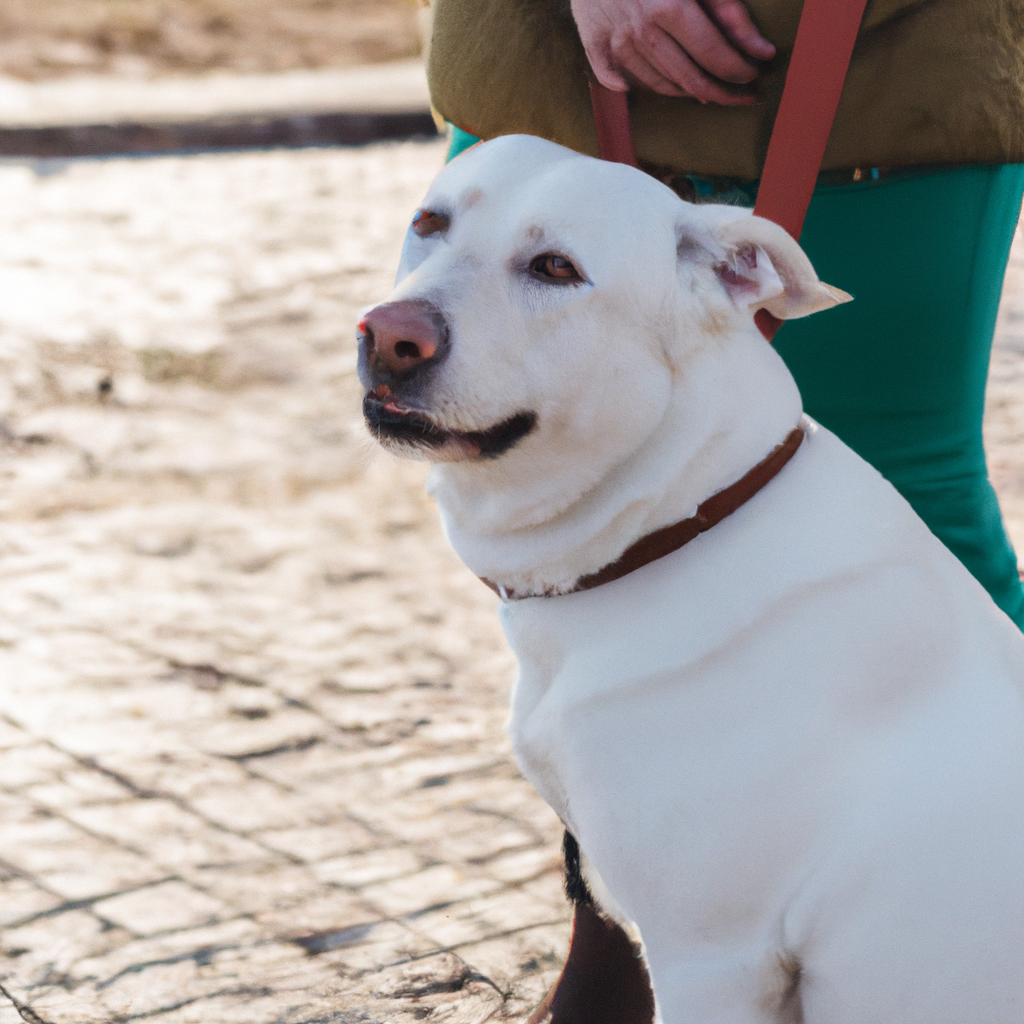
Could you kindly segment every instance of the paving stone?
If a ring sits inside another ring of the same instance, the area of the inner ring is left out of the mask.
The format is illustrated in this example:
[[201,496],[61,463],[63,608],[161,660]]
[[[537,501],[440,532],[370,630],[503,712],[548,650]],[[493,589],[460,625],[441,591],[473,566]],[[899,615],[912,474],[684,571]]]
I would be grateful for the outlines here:
[[17,1008],[0,994],[0,1024],[24,1024],[24,1017],[18,1012]]
[[474,970],[489,978],[507,995],[502,1014],[515,1020],[527,1016],[536,1008],[558,976],[568,947],[568,930],[560,923],[556,925],[539,925],[481,942],[464,945],[458,949],[458,956]]
[[37,804],[61,812],[66,816],[75,809],[88,808],[100,803],[107,804],[114,803],[120,807],[123,801],[133,795],[129,789],[119,782],[92,769],[79,766],[77,762],[73,767],[64,767],[59,770],[57,779],[24,787],[24,794]]
[[313,934],[325,934],[334,935],[362,928],[371,922],[379,922],[380,912],[359,895],[346,890],[325,887],[321,884],[314,895],[300,902],[271,910],[257,913],[256,920],[264,929],[277,936],[290,939],[296,939]]
[[225,909],[220,902],[180,881],[173,880],[106,899],[93,905],[99,915],[141,935],[199,927],[210,923],[223,915]]
[[[36,1020],[42,1020],[50,1024],[111,1024],[111,1016],[108,1010],[98,1003],[84,1008],[76,994],[57,988],[41,993],[32,993],[32,1004],[22,1003],[26,1010],[31,1012]],[[35,1022],[31,1016],[27,1020]],[[22,1015],[21,1020],[26,1020]]]
[[[0,928],[35,917],[61,905],[64,901],[60,896],[43,888],[29,879],[13,874],[1,873],[0,878]],[[4,941],[1,934],[0,942]]]
[[59,779],[62,772],[76,767],[74,760],[66,754],[53,748],[46,743],[36,742],[23,744],[6,750],[0,750],[0,777],[6,790],[17,789],[33,785],[53,782]]
[[558,851],[546,846],[536,846],[503,854],[488,861],[487,870],[489,875],[507,883],[519,883],[543,875],[554,873],[561,878],[562,862]]
[[[194,963],[198,967],[246,959],[264,943],[281,944],[267,937],[261,929],[250,920],[242,917],[217,923],[163,932],[148,936],[133,935],[120,931],[120,941],[108,945],[82,957],[78,965],[80,972],[94,983],[96,993],[105,991],[123,977],[133,976],[154,966],[182,962]],[[294,955],[294,947],[288,945],[289,955]]]
[[493,894],[476,899],[465,900],[440,909],[416,915],[413,925],[417,931],[426,936],[442,948],[456,948],[481,942],[506,933],[533,926],[551,916],[550,906],[529,893],[513,888],[503,888]]
[[[209,726],[194,731],[194,743],[204,752],[241,761],[255,757],[264,757],[274,751],[300,748],[318,743],[324,736],[325,723],[316,716],[304,710],[294,708],[269,710],[264,701],[235,702],[228,710],[232,717],[211,722]],[[252,723],[248,729],[240,731],[233,719],[236,715]]]
[[398,876],[413,874],[422,866],[422,861],[413,849],[399,847],[373,849],[320,862],[312,866],[313,873],[320,881],[358,888]]
[[371,921],[311,938],[307,944],[320,963],[333,969],[349,979],[371,976],[396,964],[404,964],[434,955],[437,946],[403,922],[391,921]]
[[294,858],[307,862],[323,861],[333,856],[341,855],[368,848],[374,844],[374,833],[353,821],[334,818],[327,824],[287,829],[271,830],[251,834],[264,846],[280,851]]
[[0,719],[0,751],[6,751],[13,748],[31,745],[34,742],[31,736],[7,722]]
[[204,864],[219,864],[223,866],[260,859],[266,855],[262,847],[232,833],[210,826],[195,814],[168,800],[156,799],[137,800],[81,807],[66,812],[69,819],[94,833],[110,837],[127,846],[143,835],[150,847],[149,854],[163,868],[173,871]]
[[154,795],[169,795],[186,802],[201,793],[244,785],[251,777],[240,764],[201,753],[186,746],[181,736],[162,748],[139,755],[129,756],[110,745],[95,762],[98,770],[124,780],[138,791]]
[[326,897],[325,888],[309,867],[282,863],[281,857],[273,860],[236,864],[214,863],[192,867],[184,873],[190,883],[233,908],[237,913],[258,914],[280,910],[286,914],[302,902]]
[[11,823],[37,820],[50,816],[46,809],[26,799],[23,794],[7,793],[0,789],[0,820],[4,823]]
[[538,838],[536,831],[525,829],[504,819],[478,813],[459,813],[454,810],[450,812],[453,818],[451,834],[442,840],[435,838],[433,842],[424,836],[420,845],[435,857],[475,864],[485,864],[506,851],[533,847]]
[[92,836],[68,822],[56,818],[49,817],[30,821],[8,823],[4,825],[4,859],[27,877],[35,879],[46,888],[70,900],[94,897],[149,883],[162,877],[165,873],[143,855]]
[[305,819],[301,802],[294,799],[287,791],[265,780],[249,777],[239,784],[228,787],[214,787],[193,798],[190,805],[210,820],[230,830],[245,832],[267,827],[280,828],[305,824]]
[[387,916],[401,916],[419,913],[433,906],[472,898],[498,888],[498,883],[477,873],[470,873],[450,864],[442,864],[427,868],[418,872],[362,887],[361,894]]
[[[55,990],[72,991],[82,984],[85,976],[80,966],[93,958],[102,956],[130,941],[131,936],[120,928],[113,927],[89,910],[72,908],[63,913],[42,916],[28,923],[3,930],[2,942],[6,955],[0,963],[0,980],[15,999],[31,1004],[39,995]],[[87,1002],[82,1009],[90,1008]]]

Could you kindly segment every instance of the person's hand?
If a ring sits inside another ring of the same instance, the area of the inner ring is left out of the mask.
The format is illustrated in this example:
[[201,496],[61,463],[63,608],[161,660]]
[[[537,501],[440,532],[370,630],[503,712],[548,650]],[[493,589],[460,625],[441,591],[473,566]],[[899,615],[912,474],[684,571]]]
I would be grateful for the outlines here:
[[603,86],[616,91],[625,91],[635,83],[667,96],[691,96],[701,101],[735,105],[754,102],[753,96],[741,89],[727,87],[748,85],[759,75],[759,62],[775,56],[775,47],[758,32],[742,0],[571,0],[572,11],[594,75]]

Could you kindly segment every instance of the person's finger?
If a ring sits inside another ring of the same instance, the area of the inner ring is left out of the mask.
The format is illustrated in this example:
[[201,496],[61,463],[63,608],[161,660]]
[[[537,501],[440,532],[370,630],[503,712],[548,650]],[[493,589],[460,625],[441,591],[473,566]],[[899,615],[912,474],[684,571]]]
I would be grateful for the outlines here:
[[587,57],[595,77],[600,84],[611,90],[618,92],[627,92],[631,85],[618,69],[619,64],[613,64],[607,45],[602,47],[585,48]]
[[635,50],[622,51],[619,64],[634,84],[638,84],[660,94],[675,97],[680,97],[690,95],[687,91],[663,75],[647,60]]
[[639,36],[644,48],[651,48],[656,29],[661,29],[705,72],[726,82],[745,84],[757,77],[758,68],[741,54],[723,34],[696,0],[661,0],[651,12],[651,17]]
[[755,98],[750,94],[730,89],[709,77],[666,33],[657,30],[645,38],[645,45],[640,48],[640,54],[660,76],[679,87],[687,94],[705,102],[712,102],[727,105],[740,105],[752,103]]
[[745,5],[739,0],[702,0],[703,5],[715,22],[733,44],[750,57],[760,61],[770,60],[776,53],[776,47],[758,31]]
[[570,0],[572,13],[591,68],[598,82],[610,90],[622,92],[628,91],[629,83],[621,73],[611,54],[612,47],[611,40],[616,33],[617,21],[613,7],[605,0]]

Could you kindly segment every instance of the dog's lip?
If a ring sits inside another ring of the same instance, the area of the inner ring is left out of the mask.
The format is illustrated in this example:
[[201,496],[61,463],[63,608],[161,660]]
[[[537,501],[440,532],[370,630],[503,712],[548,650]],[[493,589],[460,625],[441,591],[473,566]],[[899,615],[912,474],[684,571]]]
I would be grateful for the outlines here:
[[429,414],[422,410],[414,408],[394,395],[386,385],[382,385],[368,391],[364,399],[364,404],[378,405],[382,410],[395,416],[401,417],[446,434],[453,432],[439,426]]
[[537,420],[536,413],[520,412],[482,431],[463,431],[451,429],[438,424],[429,414],[408,404],[393,394],[387,385],[381,385],[366,392],[363,405],[364,416],[371,431],[380,441],[389,440],[431,449],[437,461],[451,461],[480,457],[493,458],[505,453],[533,430]]
[[415,409],[394,394],[391,388],[384,383],[368,390],[365,397],[366,401],[375,401],[388,411],[400,415],[414,415],[428,421],[432,418],[424,411]]
[[420,413],[396,399],[392,398],[382,403],[383,407],[386,411],[401,415],[418,415],[425,420],[430,419],[425,414]]

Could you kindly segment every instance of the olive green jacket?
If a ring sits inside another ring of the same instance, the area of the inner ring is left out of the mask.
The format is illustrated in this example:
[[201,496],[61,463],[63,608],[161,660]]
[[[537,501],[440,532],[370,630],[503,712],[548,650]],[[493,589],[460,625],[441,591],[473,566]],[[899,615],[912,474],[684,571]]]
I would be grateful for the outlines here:
[[[870,0],[823,163],[825,170],[952,164],[1024,162],[1024,0]],[[597,155],[597,146],[587,86],[587,62],[566,0],[436,0],[428,72],[434,106],[450,121],[483,138],[518,132],[540,135],[580,151]],[[800,0],[747,0],[758,28],[778,47],[778,55],[766,66],[755,87],[759,102],[751,107],[723,107],[636,90],[631,94],[631,119],[638,158],[648,167],[749,180],[759,176],[780,97],[801,8]]]

